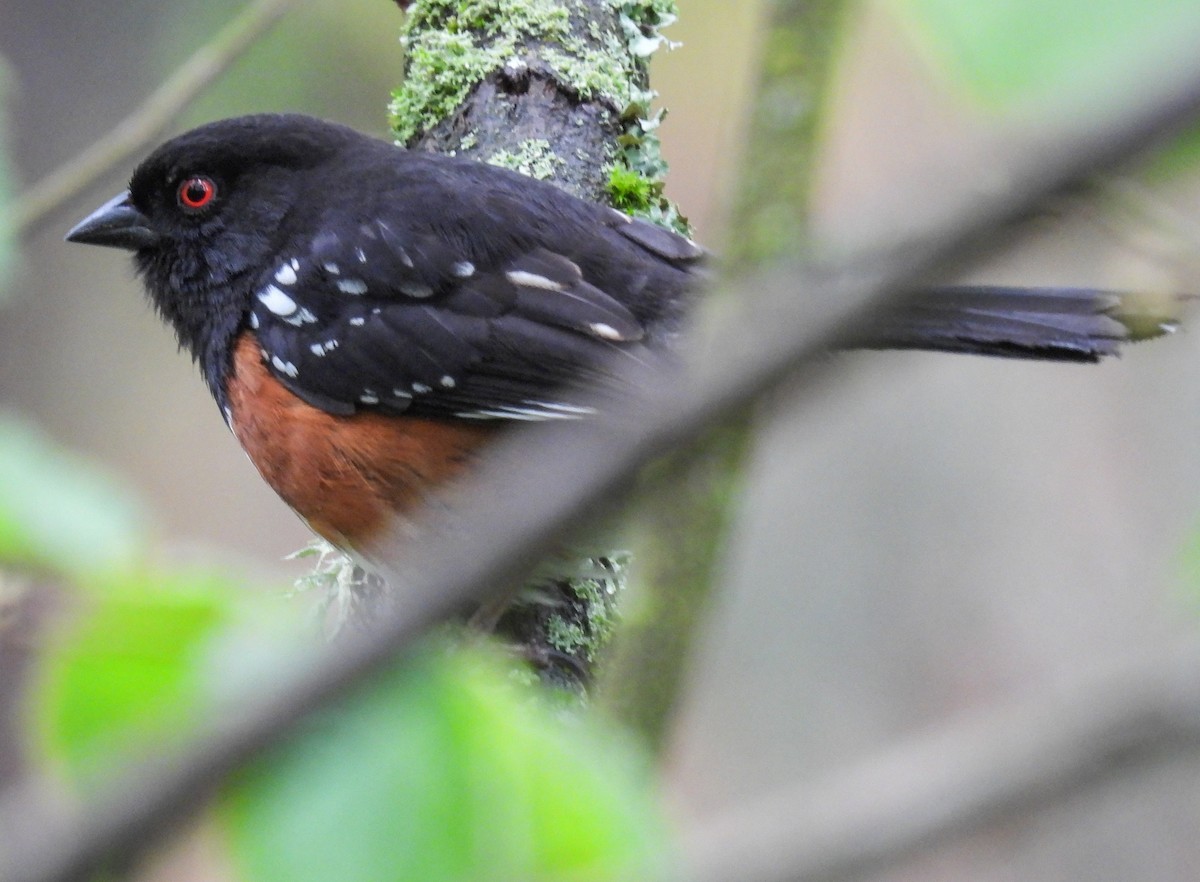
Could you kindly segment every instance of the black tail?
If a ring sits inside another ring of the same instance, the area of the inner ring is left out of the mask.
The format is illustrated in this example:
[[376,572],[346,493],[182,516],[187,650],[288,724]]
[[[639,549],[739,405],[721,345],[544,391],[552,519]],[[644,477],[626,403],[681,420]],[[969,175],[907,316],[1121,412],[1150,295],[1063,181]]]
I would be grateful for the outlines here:
[[1034,359],[1092,362],[1117,353],[1121,344],[1155,337],[1174,331],[1178,322],[1173,314],[1180,298],[1140,296],[1086,288],[1029,288],[998,286],[947,286],[915,292],[895,308],[883,312],[848,338],[848,348],[883,349],[917,349]]

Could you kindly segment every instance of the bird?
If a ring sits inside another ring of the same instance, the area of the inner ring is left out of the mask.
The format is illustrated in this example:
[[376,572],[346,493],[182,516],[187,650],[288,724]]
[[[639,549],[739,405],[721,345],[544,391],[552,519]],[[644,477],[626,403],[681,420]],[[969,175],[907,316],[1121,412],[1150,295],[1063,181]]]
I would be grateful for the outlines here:
[[[128,187],[70,229],[67,241],[129,250],[151,303],[196,363],[230,430],[266,482],[320,536],[360,561],[378,560],[395,520],[413,518],[470,469],[499,433],[512,424],[592,418],[597,400],[629,393],[614,382],[613,362],[667,358],[705,276],[708,253],[689,238],[517,173],[475,161],[400,147],[338,124],[296,114],[256,114],[211,122],[167,140],[135,167]],[[1113,355],[1123,343],[1169,330],[1166,322],[1138,323],[1119,294],[1087,288],[946,287],[918,291],[847,337],[847,347],[908,348],[1082,362]]]

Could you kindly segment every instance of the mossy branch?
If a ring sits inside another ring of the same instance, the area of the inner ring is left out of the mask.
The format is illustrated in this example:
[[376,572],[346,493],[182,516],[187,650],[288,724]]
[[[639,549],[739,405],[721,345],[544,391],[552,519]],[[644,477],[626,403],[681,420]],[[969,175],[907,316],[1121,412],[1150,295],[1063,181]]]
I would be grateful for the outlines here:
[[467,156],[549,180],[583,198],[604,202],[686,231],[686,224],[662,193],[666,169],[655,132],[662,115],[650,109],[656,94],[649,88],[647,62],[652,53],[669,42],[658,31],[676,20],[673,0],[419,0],[409,4],[403,37],[407,50],[405,83],[395,92],[391,106],[392,126],[398,140],[409,147]]
[[[658,31],[676,19],[672,0],[417,0],[407,4],[402,40],[406,47],[405,82],[393,95],[390,118],[396,139],[406,147],[469,157],[549,181],[582,198],[611,204],[685,232],[686,222],[662,194],[666,169],[655,132],[662,113],[652,113],[647,63],[651,54],[667,42]],[[539,570],[525,595],[536,599],[515,602],[499,620],[499,632],[518,642],[553,681],[576,687],[589,681],[594,665],[611,633],[625,571],[623,554],[599,542],[579,556],[564,555]]]

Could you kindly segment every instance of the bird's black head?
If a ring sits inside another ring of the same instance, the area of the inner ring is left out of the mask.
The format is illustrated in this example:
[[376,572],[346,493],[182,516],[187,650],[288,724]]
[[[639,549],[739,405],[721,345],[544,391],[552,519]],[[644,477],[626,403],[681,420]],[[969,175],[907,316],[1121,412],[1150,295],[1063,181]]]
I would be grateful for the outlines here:
[[320,169],[349,144],[368,140],[353,130],[308,117],[293,115],[257,115],[219,121],[193,130],[166,142],[137,167],[127,190],[84,219],[67,234],[68,241],[131,249],[153,304],[175,330],[179,340],[201,364],[207,380],[219,399],[231,343],[246,319],[257,280],[256,273],[273,265],[276,255],[286,244],[295,225],[291,220],[307,203],[302,197],[321,177]]

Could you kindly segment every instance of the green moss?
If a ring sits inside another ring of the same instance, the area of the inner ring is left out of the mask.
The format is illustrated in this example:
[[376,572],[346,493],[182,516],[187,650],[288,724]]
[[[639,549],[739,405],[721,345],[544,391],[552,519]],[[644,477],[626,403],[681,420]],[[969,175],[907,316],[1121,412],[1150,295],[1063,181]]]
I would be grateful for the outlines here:
[[401,143],[408,143],[459,108],[475,86],[514,57],[518,57],[528,48],[553,68],[563,85],[586,100],[604,100],[621,110],[633,101],[644,72],[618,33],[593,34],[593,41],[583,41],[570,32],[570,16],[579,3],[552,0],[418,0],[409,7],[401,38],[407,49],[405,85],[394,93],[390,110],[393,129]]
[[620,621],[618,599],[625,586],[630,555],[626,552],[616,554],[606,559],[606,571],[602,576],[581,580],[575,587],[576,592],[587,604],[589,625],[591,629],[592,658],[598,649],[607,645]]
[[652,116],[635,107],[625,116],[625,131],[619,139],[619,154],[609,174],[608,195],[613,205],[625,211],[686,235],[692,234],[688,221],[665,195],[665,183],[668,166],[661,153],[661,144],[656,131],[666,112],[661,110]]
[[628,56],[620,40],[614,34],[606,34],[598,44],[589,44],[573,39],[563,43],[561,48],[545,47],[540,54],[562,79],[563,83],[585,100],[605,100],[618,109],[626,107],[636,95],[636,88],[632,86],[636,73],[630,65]]
[[610,198],[613,206],[623,211],[633,214],[648,210],[654,190],[652,182],[622,164],[613,166],[610,173],[608,186]]
[[562,613],[552,612],[546,622],[547,641],[555,649],[576,658],[595,661],[610,641],[619,621],[618,601],[626,583],[629,553],[621,552],[602,559],[592,559],[585,562],[578,573],[569,580],[574,609]]
[[467,151],[474,147],[478,141],[478,131],[472,130],[464,135],[459,141],[458,149],[461,151]]
[[[663,193],[666,169],[656,131],[663,114],[649,109],[657,93],[647,88],[647,61],[654,51],[671,44],[658,31],[676,20],[675,0],[608,0],[617,15],[618,29],[605,28],[592,19],[586,41],[571,33],[571,14],[582,13],[577,0],[416,0],[409,8],[401,38],[407,48],[405,85],[394,93],[390,110],[393,130],[399,142],[408,144],[457,110],[481,81],[515,58],[529,54],[551,66],[561,85],[583,99],[608,104],[620,117],[622,130],[610,177],[609,195],[616,207],[687,234],[687,222]],[[493,155],[489,161],[541,178],[553,178],[559,161],[548,147],[527,145],[530,149]]]
[[550,645],[559,651],[572,656],[582,656],[590,658],[590,652],[586,646],[587,636],[582,625],[555,617],[548,624],[548,638]]
[[559,167],[563,166],[567,163],[555,153],[549,141],[545,139],[528,139],[515,151],[496,151],[485,160],[490,164],[510,169],[540,180],[547,180],[554,176]]
[[406,64],[408,72],[404,87],[394,93],[390,111],[393,130],[398,140],[406,144],[441,119],[450,115],[463,101],[472,87],[501,63],[501,54],[480,49],[470,35],[443,31],[430,31],[421,35],[420,42],[409,43]]
[[[619,152],[609,177],[609,197],[613,204],[622,210],[687,235],[691,234],[690,225],[664,193],[667,164],[662,155],[657,130],[665,116],[665,109],[652,113],[650,107],[658,93],[646,87],[636,91],[622,113],[623,132],[619,139]],[[663,38],[658,31],[676,20],[675,0],[610,0],[618,11],[627,42],[627,51],[640,63],[643,73],[649,56],[660,47],[672,48],[676,45]]]

